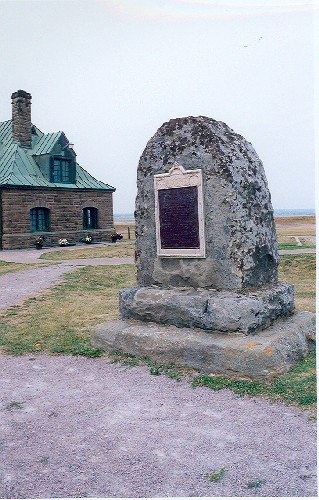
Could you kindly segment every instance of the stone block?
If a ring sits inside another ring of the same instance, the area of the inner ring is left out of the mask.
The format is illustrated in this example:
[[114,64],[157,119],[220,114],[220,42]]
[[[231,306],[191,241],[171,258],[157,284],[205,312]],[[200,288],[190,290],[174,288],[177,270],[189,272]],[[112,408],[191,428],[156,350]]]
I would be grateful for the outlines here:
[[257,335],[250,335],[231,333],[221,335],[217,332],[209,332],[199,329],[180,328],[170,325],[162,325],[131,320],[119,320],[98,325],[91,339],[93,346],[108,352],[115,350],[134,355],[145,356],[159,363],[173,363],[177,366],[192,368],[208,374],[223,375],[238,377],[246,377],[257,380],[266,379],[287,372],[294,363],[309,352],[309,343],[307,339],[314,335],[314,313],[300,313],[286,319],[278,320],[273,325]]
[[275,319],[293,314],[294,308],[294,286],[286,283],[280,283],[276,285],[266,285],[255,290],[242,292],[223,291],[195,290],[166,289],[157,287],[134,287],[122,290],[120,294],[120,318],[125,319],[131,319],[154,322],[161,324],[171,324],[178,327],[201,328],[207,330],[214,330],[222,332],[237,331],[248,333],[267,328]]

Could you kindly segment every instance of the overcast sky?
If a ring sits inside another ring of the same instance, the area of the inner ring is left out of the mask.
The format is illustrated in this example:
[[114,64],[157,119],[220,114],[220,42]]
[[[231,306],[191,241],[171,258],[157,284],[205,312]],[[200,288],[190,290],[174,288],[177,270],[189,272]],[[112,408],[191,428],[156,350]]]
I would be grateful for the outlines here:
[[136,171],[139,158],[147,142],[164,122],[176,117],[204,115],[224,122],[251,142],[264,165],[271,193],[274,208],[311,208],[315,206],[314,183],[314,37],[313,1],[286,1],[142,0],[53,0],[30,1],[0,0],[0,122],[11,118],[11,93],[19,89],[32,93],[32,122],[45,133],[63,130],[75,149],[78,162],[95,177],[117,188],[114,198],[114,213],[133,212],[136,192]]

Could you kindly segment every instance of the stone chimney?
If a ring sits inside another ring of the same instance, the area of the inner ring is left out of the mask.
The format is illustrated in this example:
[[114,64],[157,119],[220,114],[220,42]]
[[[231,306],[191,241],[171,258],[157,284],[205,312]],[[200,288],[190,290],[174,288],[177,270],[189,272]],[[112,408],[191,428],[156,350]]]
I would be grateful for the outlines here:
[[31,129],[31,101],[32,97],[30,93],[28,93],[23,90],[19,90],[13,93],[11,97],[12,101],[12,135],[14,140],[20,142],[21,147],[31,147],[31,140],[32,136]]

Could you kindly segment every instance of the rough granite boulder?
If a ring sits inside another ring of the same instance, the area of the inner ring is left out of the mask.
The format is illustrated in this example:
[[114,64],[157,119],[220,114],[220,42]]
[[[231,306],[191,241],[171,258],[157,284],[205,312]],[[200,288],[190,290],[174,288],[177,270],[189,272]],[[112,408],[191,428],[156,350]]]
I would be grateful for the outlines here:
[[267,182],[262,164],[251,144],[223,123],[201,116],[175,119],[163,124],[147,144],[138,165],[138,192],[136,200],[136,236],[137,286],[120,291],[120,321],[99,325],[92,337],[93,345],[107,351],[116,350],[140,356],[147,356],[156,361],[195,368],[203,372],[254,378],[269,378],[285,372],[299,359],[307,354],[315,339],[315,315],[308,312],[294,314],[294,286],[277,282],[278,254],[273,214]]
[[[266,283],[275,283],[277,279],[278,254],[274,221],[270,195],[262,163],[251,144],[224,123],[201,116],[173,119],[162,125],[147,144],[139,162],[137,176],[138,191],[135,211],[137,237],[136,248],[138,284],[142,286],[158,285],[164,287],[173,287],[212,288],[220,290],[236,290],[260,286]],[[201,169],[203,176],[206,258],[202,259],[190,258],[161,258],[157,257],[154,206],[154,175],[168,172],[176,161],[186,170]]]

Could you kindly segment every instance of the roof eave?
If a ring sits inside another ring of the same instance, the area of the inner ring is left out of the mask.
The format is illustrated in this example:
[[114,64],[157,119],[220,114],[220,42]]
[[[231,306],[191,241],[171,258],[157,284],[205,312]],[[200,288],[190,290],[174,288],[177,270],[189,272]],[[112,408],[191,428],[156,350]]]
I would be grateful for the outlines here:
[[102,191],[113,192],[117,189],[115,188],[105,188],[99,187],[101,188],[95,187],[86,188],[75,186],[77,185],[72,185],[72,187],[68,187],[61,185],[48,185],[20,184],[5,182],[4,183],[0,183],[0,188],[14,188],[37,189],[45,189],[50,190],[54,189],[61,190],[66,190],[68,191],[75,190],[83,192],[84,191]]

